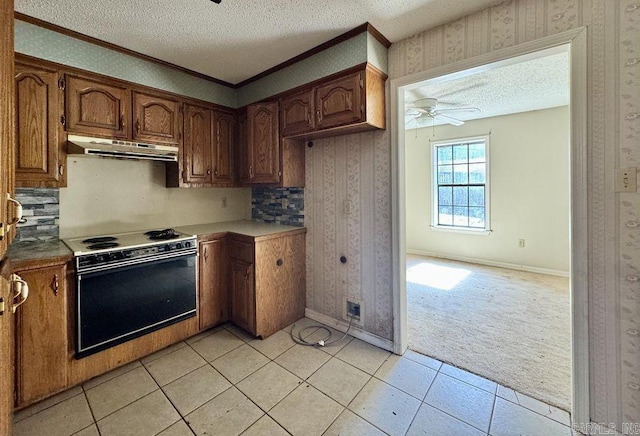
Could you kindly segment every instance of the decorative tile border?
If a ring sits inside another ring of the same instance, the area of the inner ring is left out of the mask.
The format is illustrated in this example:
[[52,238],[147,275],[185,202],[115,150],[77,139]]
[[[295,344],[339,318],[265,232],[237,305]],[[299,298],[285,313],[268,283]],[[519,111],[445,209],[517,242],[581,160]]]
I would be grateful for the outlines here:
[[18,230],[17,232],[16,241],[40,241],[58,239],[59,235],[59,189],[55,188],[16,188],[16,199],[23,205],[23,218],[27,221],[17,225]]
[[252,219],[258,221],[295,226],[304,226],[304,188],[252,188]]

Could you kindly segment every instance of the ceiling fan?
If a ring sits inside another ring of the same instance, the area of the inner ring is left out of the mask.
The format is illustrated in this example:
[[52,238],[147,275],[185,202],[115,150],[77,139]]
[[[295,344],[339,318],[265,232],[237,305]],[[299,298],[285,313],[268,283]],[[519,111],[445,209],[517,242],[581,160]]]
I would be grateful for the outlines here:
[[455,126],[461,126],[465,122],[449,115],[450,113],[463,112],[480,112],[480,109],[476,107],[455,107],[438,109],[438,99],[434,98],[423,98],[407,104],[406,115],[414,117],[406,123],[426,117],[433,119],[438,118],[446,122]]

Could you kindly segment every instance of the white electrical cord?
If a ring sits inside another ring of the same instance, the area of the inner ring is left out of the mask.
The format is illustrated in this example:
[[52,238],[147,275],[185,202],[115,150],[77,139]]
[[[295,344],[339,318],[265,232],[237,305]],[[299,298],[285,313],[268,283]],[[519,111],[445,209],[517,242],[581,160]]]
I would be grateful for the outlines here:
[[[291,339],[296,343],[300,345],[309,346],[317,346],[322,347],[331,345],[340,341],[347,336],[352,324],[354,317],[351,313],[350,315],[350,319],[347,330],[344,333],[340,338],[332,341],[326,341],[331,338],[332,334],[331,330],[327,327],[322,325],[314,325],[303,328],[298,332],[297,337],[293,335],[293,331],[295,324],[291,326],[290,335]],[[324,330],[329,334],[322,339],[315,342],[307,341],[303,336],[303,332],[311,329],[316,329],[314,333],[320,330]]]

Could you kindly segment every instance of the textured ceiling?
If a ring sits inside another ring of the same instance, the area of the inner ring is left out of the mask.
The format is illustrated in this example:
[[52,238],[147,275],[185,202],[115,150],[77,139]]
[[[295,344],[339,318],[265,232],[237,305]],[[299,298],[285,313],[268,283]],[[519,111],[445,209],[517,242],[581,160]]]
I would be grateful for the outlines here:
[[[438,98],[438,109],[472,106],[479,108],[481,112],[470,112],[450,113],[454,117],[464,121],[568,105],[570,100],[569,73],[569,56],[567,51],[557,53],[558,49],[553,49],[555,53],[532,59],[515,58],[509,65],[494,68],[450,80],[438,80],[436,84],[427,84],[406,92],[405,103],[409,106],[417,100],[425,98]],[[405,119],[407,128],[423,127],[445,123],[443,119],[422,117],[416,121],[411,120],[415,117],[407,115]]]
[[15,10],[36,18],[232,83],[240,82],[300,54],[368,21],[392,42],[501,2],[497,0],[335,0],[316,1],[294,0],[223,0],[219,5],[207,0],[113,0],[102,2],[79,0],[15,0]]

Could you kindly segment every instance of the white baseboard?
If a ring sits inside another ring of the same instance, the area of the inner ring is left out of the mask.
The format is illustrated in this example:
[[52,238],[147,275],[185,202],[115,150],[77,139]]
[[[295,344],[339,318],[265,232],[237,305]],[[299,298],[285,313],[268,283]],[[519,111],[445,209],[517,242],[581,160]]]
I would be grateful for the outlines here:
[[432,257],[465,262],[511,269],[549,275],[563,277],[569,277],[569,272],[549,269],[540,268],[523,265],[492,261],[453,255],[429,252],[419,250],[407,249],[405,253],[416,255]]
[[[394,346],[393,341],[381,337],[361,329],[361,327],[352,324],[349,334],[363,341],[383,349],[393,352]],[[313,320],[326,325],[342,332],[346,331],[348,327],[348,323],[306,308],[305,311],[305,316]]]

